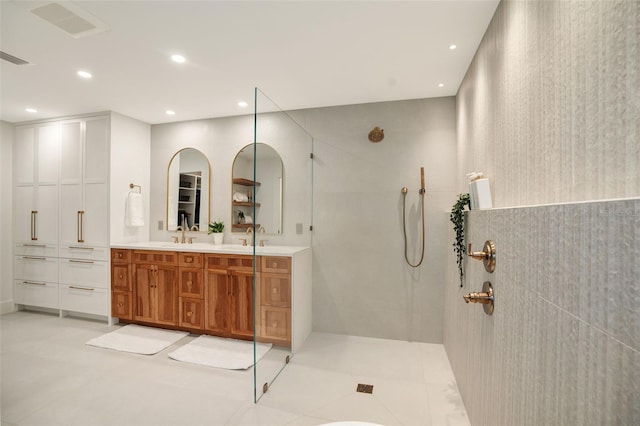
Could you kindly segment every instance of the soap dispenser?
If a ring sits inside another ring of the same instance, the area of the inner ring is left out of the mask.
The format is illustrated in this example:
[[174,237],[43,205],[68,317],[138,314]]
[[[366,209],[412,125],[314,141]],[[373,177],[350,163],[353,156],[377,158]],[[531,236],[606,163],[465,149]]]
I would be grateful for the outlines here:
[[473,172],[466,175],[469,179],[470,209],[492,209],[492,201],[490,185],[488,179],[484,177],[483,173]]

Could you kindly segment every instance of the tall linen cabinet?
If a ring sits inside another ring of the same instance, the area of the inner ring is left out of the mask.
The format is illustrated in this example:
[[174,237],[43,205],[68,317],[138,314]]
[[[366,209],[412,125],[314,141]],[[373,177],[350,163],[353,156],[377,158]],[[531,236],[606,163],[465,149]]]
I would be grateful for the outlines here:
[[[113,129],[113,115],[109,112],[37,123],[16,125],[14,157],[14,304],[56,310],[62,316],[69,312],[95,315],[110,318],[110,161],[118,161],[111,158],[111,136]],[[126,118],[119,116],[120,123]]]

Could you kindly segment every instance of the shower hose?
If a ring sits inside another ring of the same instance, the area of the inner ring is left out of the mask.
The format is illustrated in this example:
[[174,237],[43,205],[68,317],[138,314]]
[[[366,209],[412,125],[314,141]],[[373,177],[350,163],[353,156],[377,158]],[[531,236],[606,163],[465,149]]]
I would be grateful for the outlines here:
[[425,227],[424,204],[424,189],[420,189],[421,209],[421,214],[422,244],[421,254],[419,262],[417,264],[413,264],[409,261],[407,250],[408,250],[407,243],[406,220],[406,216],[405,212],[406,206],[406,196],[407,192],[405,187],[402,191],[403,195],[403,223],[404,245],[404,249],[405,259],[408,265],[414,268],[420,266],[423,261],[424,256],[425,236]]

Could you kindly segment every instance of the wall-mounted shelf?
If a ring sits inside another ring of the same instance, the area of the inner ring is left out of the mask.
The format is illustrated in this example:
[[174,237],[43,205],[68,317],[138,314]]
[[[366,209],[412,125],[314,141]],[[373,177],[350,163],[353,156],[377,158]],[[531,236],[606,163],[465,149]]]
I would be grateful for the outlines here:
[[[238,229],[247,230],[245,229],[250,228],[254,227],[254,224],[232,224],[232,229]],[[260,228],[260,224],[255,224],[255,228]]]
[[232,203],[234,207],[235,206],[248,207],[252,207],[255,205],[256,207],[260,207],[260,203],[243,202],[239,202],[235,201]]
[[246,186],[256,186],[261,186],[260,182],[255,182],[255,181],[243,178],[233,178],[232,180],[233,184],[241,185]]

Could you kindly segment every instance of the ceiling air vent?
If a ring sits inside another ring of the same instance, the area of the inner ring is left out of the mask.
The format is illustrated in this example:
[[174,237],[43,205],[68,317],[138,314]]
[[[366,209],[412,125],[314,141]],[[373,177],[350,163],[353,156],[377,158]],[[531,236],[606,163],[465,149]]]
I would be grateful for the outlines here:
[[94,17],[74,6],[63,6],[57,3],[50,3],[30,10],[32,13],[62,30],[69,35],[75,38],[78,38],[99,33],[107,30],[106,25]]
[[29,64],[29,62],[20,58],[14,56],[2,51],[0,51],[0,59],[10,62],[16,65],[24,65]]

